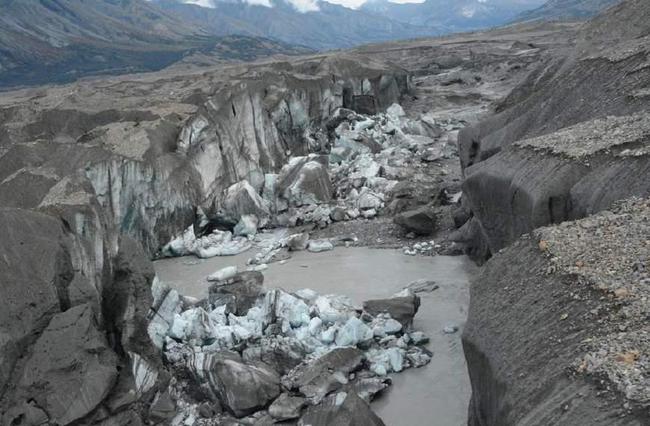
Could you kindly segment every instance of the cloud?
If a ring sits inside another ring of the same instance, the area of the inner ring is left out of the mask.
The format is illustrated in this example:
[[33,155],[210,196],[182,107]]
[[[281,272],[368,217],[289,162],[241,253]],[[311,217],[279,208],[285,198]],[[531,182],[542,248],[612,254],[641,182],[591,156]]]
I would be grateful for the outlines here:
[[271,4],[270,0],[244,0],[247,4],[252,5],[268,7],[270,8],[273,7],[272,2]]
[[182,2],[188,4],[192,4],[203,7],[208,8],[215,8],[213,0],[182,0]]
[[318,0],[285,0],[289,3],[298,11],[302,13],[316,11],[320,10],[318,3]]

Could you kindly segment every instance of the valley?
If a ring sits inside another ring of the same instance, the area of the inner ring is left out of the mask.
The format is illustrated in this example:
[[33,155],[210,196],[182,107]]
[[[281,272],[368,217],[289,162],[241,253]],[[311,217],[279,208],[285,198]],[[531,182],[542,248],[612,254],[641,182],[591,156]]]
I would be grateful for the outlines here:
[[[217,49],[193,52],[157,71],[97,77],[66,84],[20,88],[0,94],[0,322],[0,419],[7,425],[359,425],[644,425],[650,417],[650,392],[647,308],[650,279],[650,122],[649,7],[644,0],[627,0],[587,22],[523,22],[493,29],[438,37],[369,44],[338,51],[317,52],[283,43],[226,35]],[[176,32],[187,30],[172,23],[167,33],[176,49]]]

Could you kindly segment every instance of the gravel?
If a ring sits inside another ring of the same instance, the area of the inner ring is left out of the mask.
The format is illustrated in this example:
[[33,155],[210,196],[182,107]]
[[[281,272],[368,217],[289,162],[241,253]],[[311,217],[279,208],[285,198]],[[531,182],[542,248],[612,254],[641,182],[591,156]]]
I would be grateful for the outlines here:
[[631,199],[615,205],[611,210],[577,221],[539,229],[535,232],[540,248],[549,258],[551,266],[547,272],[577,276],[600,296],[601,305],[597,310],[605,317],[598,336],[584,340],[584,355],[576,360],[573,367],[578,374],[585,374],[609,379],[627,399],[643,405],[650,405],[650,325],[648,321],[650,309],[650,199]]

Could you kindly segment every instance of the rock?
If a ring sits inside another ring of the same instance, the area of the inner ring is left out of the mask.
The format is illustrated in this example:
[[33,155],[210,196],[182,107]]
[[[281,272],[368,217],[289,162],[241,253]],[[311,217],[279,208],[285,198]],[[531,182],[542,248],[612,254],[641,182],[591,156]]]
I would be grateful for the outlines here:
[[437,218],[435,212],[429,207],[425,206],[398,214],[394,218],[394,222],[402,227],[409,232],[413,232],[418,235],[431,235],[436,229]]
[[324,156],[311,155],[307,157],[295,157],[290,160],[289,164],[283,167],[279,177],[278,188],[278,194],[286,200],[292,205],[297,206],[312,204],[317,204],[330,201],[334,192],[330,179],[328,171],[328,158]]
[[242,353],[243,359],[248,362],[262,362],[268,365],[280,374],[284,375],[301,363],[307,353],[307,349],[298,339],[291,337],[279,336],[269,336],[267,331],[265,336],[255,345],[249,345]]
[[149,418],[155,422],[163,422],[171,420],[176,414],[176,405],[171,398],[168,390],[157,393],[149,409]]
[[333,250],[334,246],[333,245],[330,241],[326,240],[310,240],[307,247],[308,251],[315,253],[319,253],[320,252]]
[[[378,394],[390,386],[392,382],[390,378],[386,377],[357,377],[354,381],[346,390],[347,391],[351,390],[367,403],[370,403],[375,397]],[[367,375],[372,375],[372,372],[367,372]],[[363,372],[358,374],[360,375],[364,373]]]
[[198,408],[199,415],[203,418],[208,419],[214,417],[222,412],[222,408],[218,402],[207,402],[207,401],[200,404]]
[[348,382],[348,375],[352,372],[357,370],[361,366],[363,359],[363,354],[360,350],[350,347],[344,348],[337,348],[314,360],[307,364],[301,364],[283,378],[283,385],[288,389],[297,389],[313,403],[318,403],[326,396],[330,393],[339,389]]
[[357,208],[353,208],[346,211],[347,216],[351,219],[355,219],[359,217],[360,216],[360,212]]
[[404,289],[408,289],[411,293],[429,293],[434,291],[438,289],[439,287],[434,280],[419,279],[412,282],[405,286]]
[[304,398],[290,395],[286,393],[282,393],[269,407],[269,415],[278,421],[281,421],[295,419],[300,417],[302,410],[307,404],[307,400]]
[[28,359],[17,389],[13,391],[16,396],[24,396],[25,400],[33,401],[48,414],[50,424],[69,424],[84,417],[91,412],[108,396],[118,376],[117,357],[110,349],[103,334],[97,327],[95,316],[92,309],[87,303],[71,308],[64,312],[54,315],[49,323],[34,345],[32,354]]
[[412,294],[401,297],[395,297],[387,299],[380,299],[365,301],[363,304],[363,309],[367,312],[374,316],[384,313],[388,313],[390,317],[398,321],[406,328],[412,324],[413,319],[419,308],[420,304],[420,300],[419,296]]
[[377,210],[382,208],[384,204],[382,197],[376,194],[371,191],[363,191],[360,195],[356,203],[356,207],[361,210],[368,210],[372,209]]
[[330,426],[334,425],[339,426],[384,426],[383,421],[370,409],[369,405],[353,392],[344,392],[337,394],[335,398],[330,398],[322,404],[308,408],[298,422],[298,426]]
[[336,207],[331,210],[330,217],[332,221],[337,222],[345,221],[347,218],[347,214],[345,209],[341,207]]
[[267,366],[263,364],[254,365],[248,364],[231,359],[222,359],[217,362],[211,373],[213,377],[212,381],[216,386],[224,407],[238,417],[243,417],[253,413],[263,408],[280,394],[280,379],[277,373]]
[[254,306],[256,301],[262,295],[264,277],[261,272],[253,271],[246,271],[238,273],[232,278],[224,282],[220,282],[213,284],[209,287],[209,294],[208,301],[214,306],[227,305],[228,311],[239,315],[245,315],[250,308]]
[[207,277],[207,281],[212,282],[219,282],[227,280],[233,278],[238,272],[237,266],[228,266],[217,271]]
[[254,236],[257,232],[259,221],[256,215],[242,215],[239,221],[234,229],[234,235],[239,236]]
[[412,347],[407,350],[406,357],[413,368],[419,368],[426,365],[431,361],[433,354],[429,351],[422,347]]

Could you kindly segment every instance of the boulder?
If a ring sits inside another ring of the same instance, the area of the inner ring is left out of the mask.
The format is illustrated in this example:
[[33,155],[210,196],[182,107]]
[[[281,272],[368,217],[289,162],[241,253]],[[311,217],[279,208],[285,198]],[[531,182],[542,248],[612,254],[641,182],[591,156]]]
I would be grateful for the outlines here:
[[328,400],[322,404],[308,408],[298,422],[298,426],[329,426],[333,425],[340,426],[384,426],[383,422],[371,409],[369,405],[354,392],[341,392],[334,397],[328,398]]
[[[14,209],[2,209],[0,211],[0,256],[3,260],[0,275],[3,296],[0,300],[0,366],[0,389],[4,388],[10,379],[15,364],[27,347],[29,334],[40,332],[46,325],[52,314],[60,311],[59,286],[62,291],[68,281],[72,279],[74,272],[69,256],[65,249],[65,233],[61,222],[44,214]],[[96,291],[94,297],[98,299]]]
[[278,194],[292,205],[297,206],[327,202],[331,200],[334,191],[330,179],[328,171],[328,156],[323,156],[312,155],[305,157],[294,157],[288,164],[283,167],[279,176],[277,189]]
[[65,425],[83,418],[94,410],[107,396],[113,387],[118,375],[117,356],[110,349],[103,333],[98,329],[94,313],[90,305],[85,304],[71,308],[64,312],[54,315],[49,323],[34,345],[32,353],[26,364],[18,388],[14,391],[17,396],[33,402],[49,415],[49,423]]
[[268,365],[280,374],[284,375],[301,363],[306,355],[307,350],[303,344],[298,340],[292,337],[276,336],[265,336],[255,345],[249,345],[242,353],[243,359],[248,362],[262,362]]
[[337,222],[344,221],[347,219],[347,214],[345,208],[341,207],[335,207],[331,210],[330,215],[330,217],[333,222]]
[[400,322],[405,329],[412,324],[413,319],[419,308],[420,304],[420,297],[409,292],[407,295],[385,299],[368,300],[363,303],[363,309],[370,314],[374,316],[385,313],[389,314],[394,319]]
[[358,395],[360,398],[369,403],[375,398],[375,396],[390,386],[392,382],[390,378],[386,377],[376,377],[373,373],[367,372],[361,372],[354,381],[348,388]]
[[418,235],[430,235],[435,231],[437,220],[436,215],[432,208],[425,206],[415,209],[400,213],[394,217],[394,222],[402,227],[409,232],[413,232]]
[[292,396],[286,393],[283,393],[272,403],[268,410],[271,417],[277,421],[284,421],[299,418],[303,408],[307,405],[307,401],[304,397]]
[[255,303],[263,291],[263,285],[264,277],[262,273],[257,271],[244,271],[237,274],[228,280],[212,284],[209,288],[209,294],[208,301],[214,306],[226,305],[228,311],[238,315],[245,315],[249,309],[255,305]]
[[150,419],[157,423],[162,423],[170,421],[177,413],[177,409],[175,404],[170,395],[168,390],[157,393],[153,400],[149,409],[149,415]]
[[380,209],[384,206],[384,202],[381,196],[371,191],[367,190],[362,192],[357,200],[356,207],[361,210],[369,210],[373,209],[376,210]]
[[268,218],[270,214],[268,203],[258,194],[248,181],[244,180],[230,186],[225,192],[222,203],[222,207],[225,214],[238,220],[245,215],[254,215],[260,218]]
[[344,348],[337,348],[315,360],[307,364],[301,364],[283,378],[283,385],[288,389],[296,389],[312,402],[317,404],[326,396],[332,392],[339,389],[348,382],[348,377],[350,373],[355,371],[361,366],[363,359],[363,353],[358,349],[350,347]]
[[215,384],[224,407],[237,417],[244,417],[264,408],[280,394],[280,379],[277,373],[265,364],[248,364],[232,359],[222,359],[217,362],[211,373],[213,377],[212,382]]

